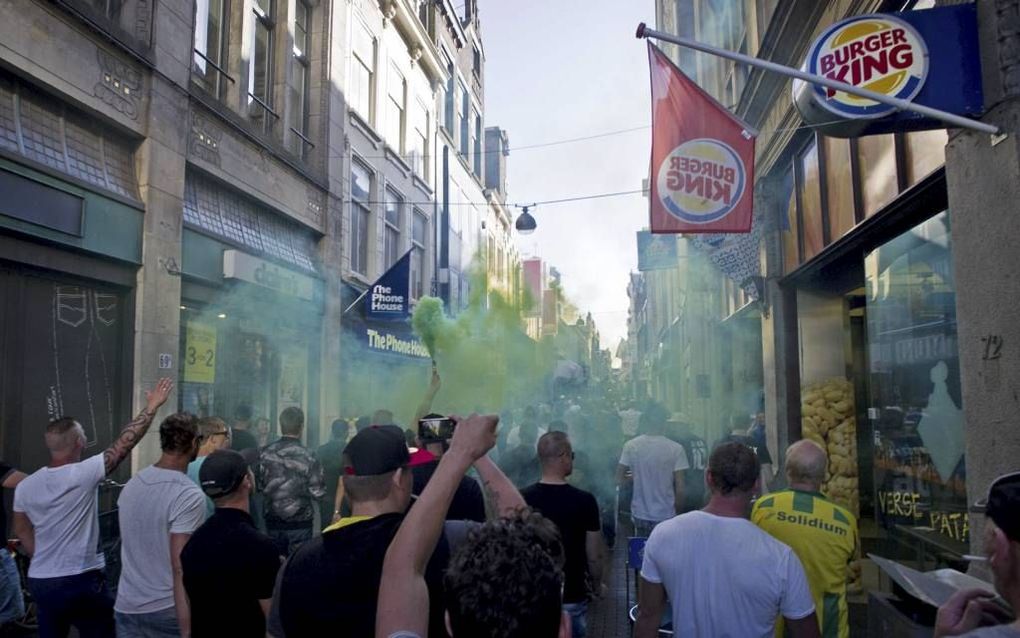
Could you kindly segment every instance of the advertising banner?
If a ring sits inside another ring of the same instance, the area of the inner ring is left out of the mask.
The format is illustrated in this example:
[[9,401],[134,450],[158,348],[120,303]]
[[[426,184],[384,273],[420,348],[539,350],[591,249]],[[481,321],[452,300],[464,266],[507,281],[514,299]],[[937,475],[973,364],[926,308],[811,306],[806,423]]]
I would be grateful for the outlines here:
[[410,251],[407,252],[370,287],[364,297],[364,316],[369,319],[382,320],[406,320],[411,316],[410,295]]
[[675,268],[677,264],[677,238],[673,235],[653,235],[650,231],[637,231],[638,257],[638,270],[643,272],[648,271]]
[[185,345],[183,381],[187,383],[198,383],[211,384],[215,382],[216,364],[217,332],[214,326],[191,321],[186,324],[186,341]]
[[[956,115],[977,116],[983,112],[984,103],[975,2],[923,10],[854,16],[832,25],[813,42],[803,66],[804,71]],[[796,79],[793,84],[794,100],[806,124],[818,126],[821,133],[831,136],[846,137],[893,132],[945,128],[946,124],[919,114]]]
[[681,72],[658,48],[648,43],[651,81],[653,134],[650,170],[650,227],[652,233],[746,233],[750,231],[753,213],[753,197],[755,133]]

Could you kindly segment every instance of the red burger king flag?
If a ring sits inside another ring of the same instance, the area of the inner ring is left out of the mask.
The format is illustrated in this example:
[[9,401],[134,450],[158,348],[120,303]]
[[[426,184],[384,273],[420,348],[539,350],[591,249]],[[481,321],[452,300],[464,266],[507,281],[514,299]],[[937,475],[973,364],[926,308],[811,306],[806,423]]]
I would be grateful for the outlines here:
[[651,80],[653,129],[651,159],[650,227],[652,233],[748,233],[752,228],[753,176],[755,136],[748,127],[686,76],[656,47],[648,43]]

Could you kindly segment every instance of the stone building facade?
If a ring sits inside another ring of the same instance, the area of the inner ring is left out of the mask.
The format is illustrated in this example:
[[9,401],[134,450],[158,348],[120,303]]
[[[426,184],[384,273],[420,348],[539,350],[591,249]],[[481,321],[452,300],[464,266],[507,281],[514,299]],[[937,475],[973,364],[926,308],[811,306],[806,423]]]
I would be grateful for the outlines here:
[[[0,179],[6,202],[0,210],[0,435],[4,459],[28,470],[45,462],[41,430],[55,415],[74,415],[86,426],[90,451],[103,449],[144,401],[143,390],[164,375],[177,380],[176,394],[165,407],[232,418],[238,406],[251,406],[258,427],[274,436],[276,417],[284,407],[299,406],[306,412],[306,441],[312,446],[325,438],[332,419],[347,414],[344,370],[354,363],[345,338],[351,301],[403,254],[412,252],[412,298],[438,291],[450,244],[450,197],[477,207],[454,223],[463,257],[481,247],[481,224],[506,201],[483,190],[482,51],[475,3],[456,10],[449,1],[301,0],[5,0],[0,28]],[[158,456],[158,437],[150,434],[138,448],[132,465],[140,468]],[[446,108],[452,68],[456,72],[454,101],[467,107],[455,113]]]

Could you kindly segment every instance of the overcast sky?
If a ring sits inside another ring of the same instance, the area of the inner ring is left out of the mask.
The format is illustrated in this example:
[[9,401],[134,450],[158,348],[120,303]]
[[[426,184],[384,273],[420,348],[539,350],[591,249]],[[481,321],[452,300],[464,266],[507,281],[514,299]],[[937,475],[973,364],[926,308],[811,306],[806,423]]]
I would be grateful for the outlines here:
[[[521,203],[640,189],[649,163],[650,129],[557,146],[516,151],[512,148],[647,126],[650,121],[648,65],[645,42],[633,37],[639,21],[654,26],[654,0],[479,0],[479,9],[486,60],[486,125],[506,128],[510,139],[509,176],[509,202]],[[635,231],[647,225],[647,201],[638,194],[606,199],[542,206],[532,211],[538,223],[537,231],[518,240],[523,255],[538,255],[561,271],[566,293],[582,312],[591,311],[602,336],[602,346],[614,349],[626,333],[628,273],[637,267]]]

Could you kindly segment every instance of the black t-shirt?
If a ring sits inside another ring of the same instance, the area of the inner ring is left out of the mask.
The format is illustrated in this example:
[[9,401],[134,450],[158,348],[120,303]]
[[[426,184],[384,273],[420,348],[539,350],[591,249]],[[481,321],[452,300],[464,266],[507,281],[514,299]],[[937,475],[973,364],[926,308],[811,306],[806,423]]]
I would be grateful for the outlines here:
[[[303,544],[288,560],[279,576],[270,619],[270,631],[279,638],[280,632],[286,638],[300,638],[338,635],[347,638],[373,638],[375,634],[376,607],[385,554],[404,517],[401,513],[392,513],[353,523],[321,535]],[[449,562],[449,547],[444,533],[437,545],[426,571],[430,603],[430,635],[439,638],[446,636],[444,616],[445,604],[442,585],[442,574]]]
[[[455,493],[450,507],[446,516],[446,520],[467,520],[479,522],[484,522],[486,518],[484,498],[481,488],[474,478],[463,476]],[[412,468],[413,480],[413,494],[420,495],[431,478],[439,464],[439,459]]]
[[256,530],[252,517],[247,513],[238,509],[217,508],[214,513],[191,537],[182,551],[183,582],[190,601],[193,636],[231,636],[263,638],[266,634],[266,621],[258,600],[271,598],[281,558],[270,538]]
[[528,505],[556,524],[560,532],[565,554],[565,578],[563,599],[565,603],[583,602],[587,599],[588,589],[586,583],[587,568],[586,537],[587,532],[600,532],[599,508],[593,495],[570,485],[553,485],[537,483],[520,491]]
[[232,439],[231,444],[231,449],[240,452],[249,449],[258,449],[258,444],[257,440],[253,434],[247,430],[232,428],[231,435]]
[[342,454],[344,443],[336,440],[332,440],[319,447],[316,454],[323,471],[323,476],[326,492],[325,501],[329,508],[323,512],[332,514],[335,502],[338,482],[342,473]]
[[709,455],[708,448],[704,440],[693,434],[679,435],[674,439],[685,449],[689,463],[689,468],[683,471],[685,496],[683,506],[683,513],[699,509],[704,506],[706,488],[705,483],[705,472]]
[[[2,499],[0,499],[0,533],[7,534],[7,523],[6,506]],[[2,461],[0,461],[0,485],[14,470],[14,468]],[[5,541],[8,536],[4,536]]]

